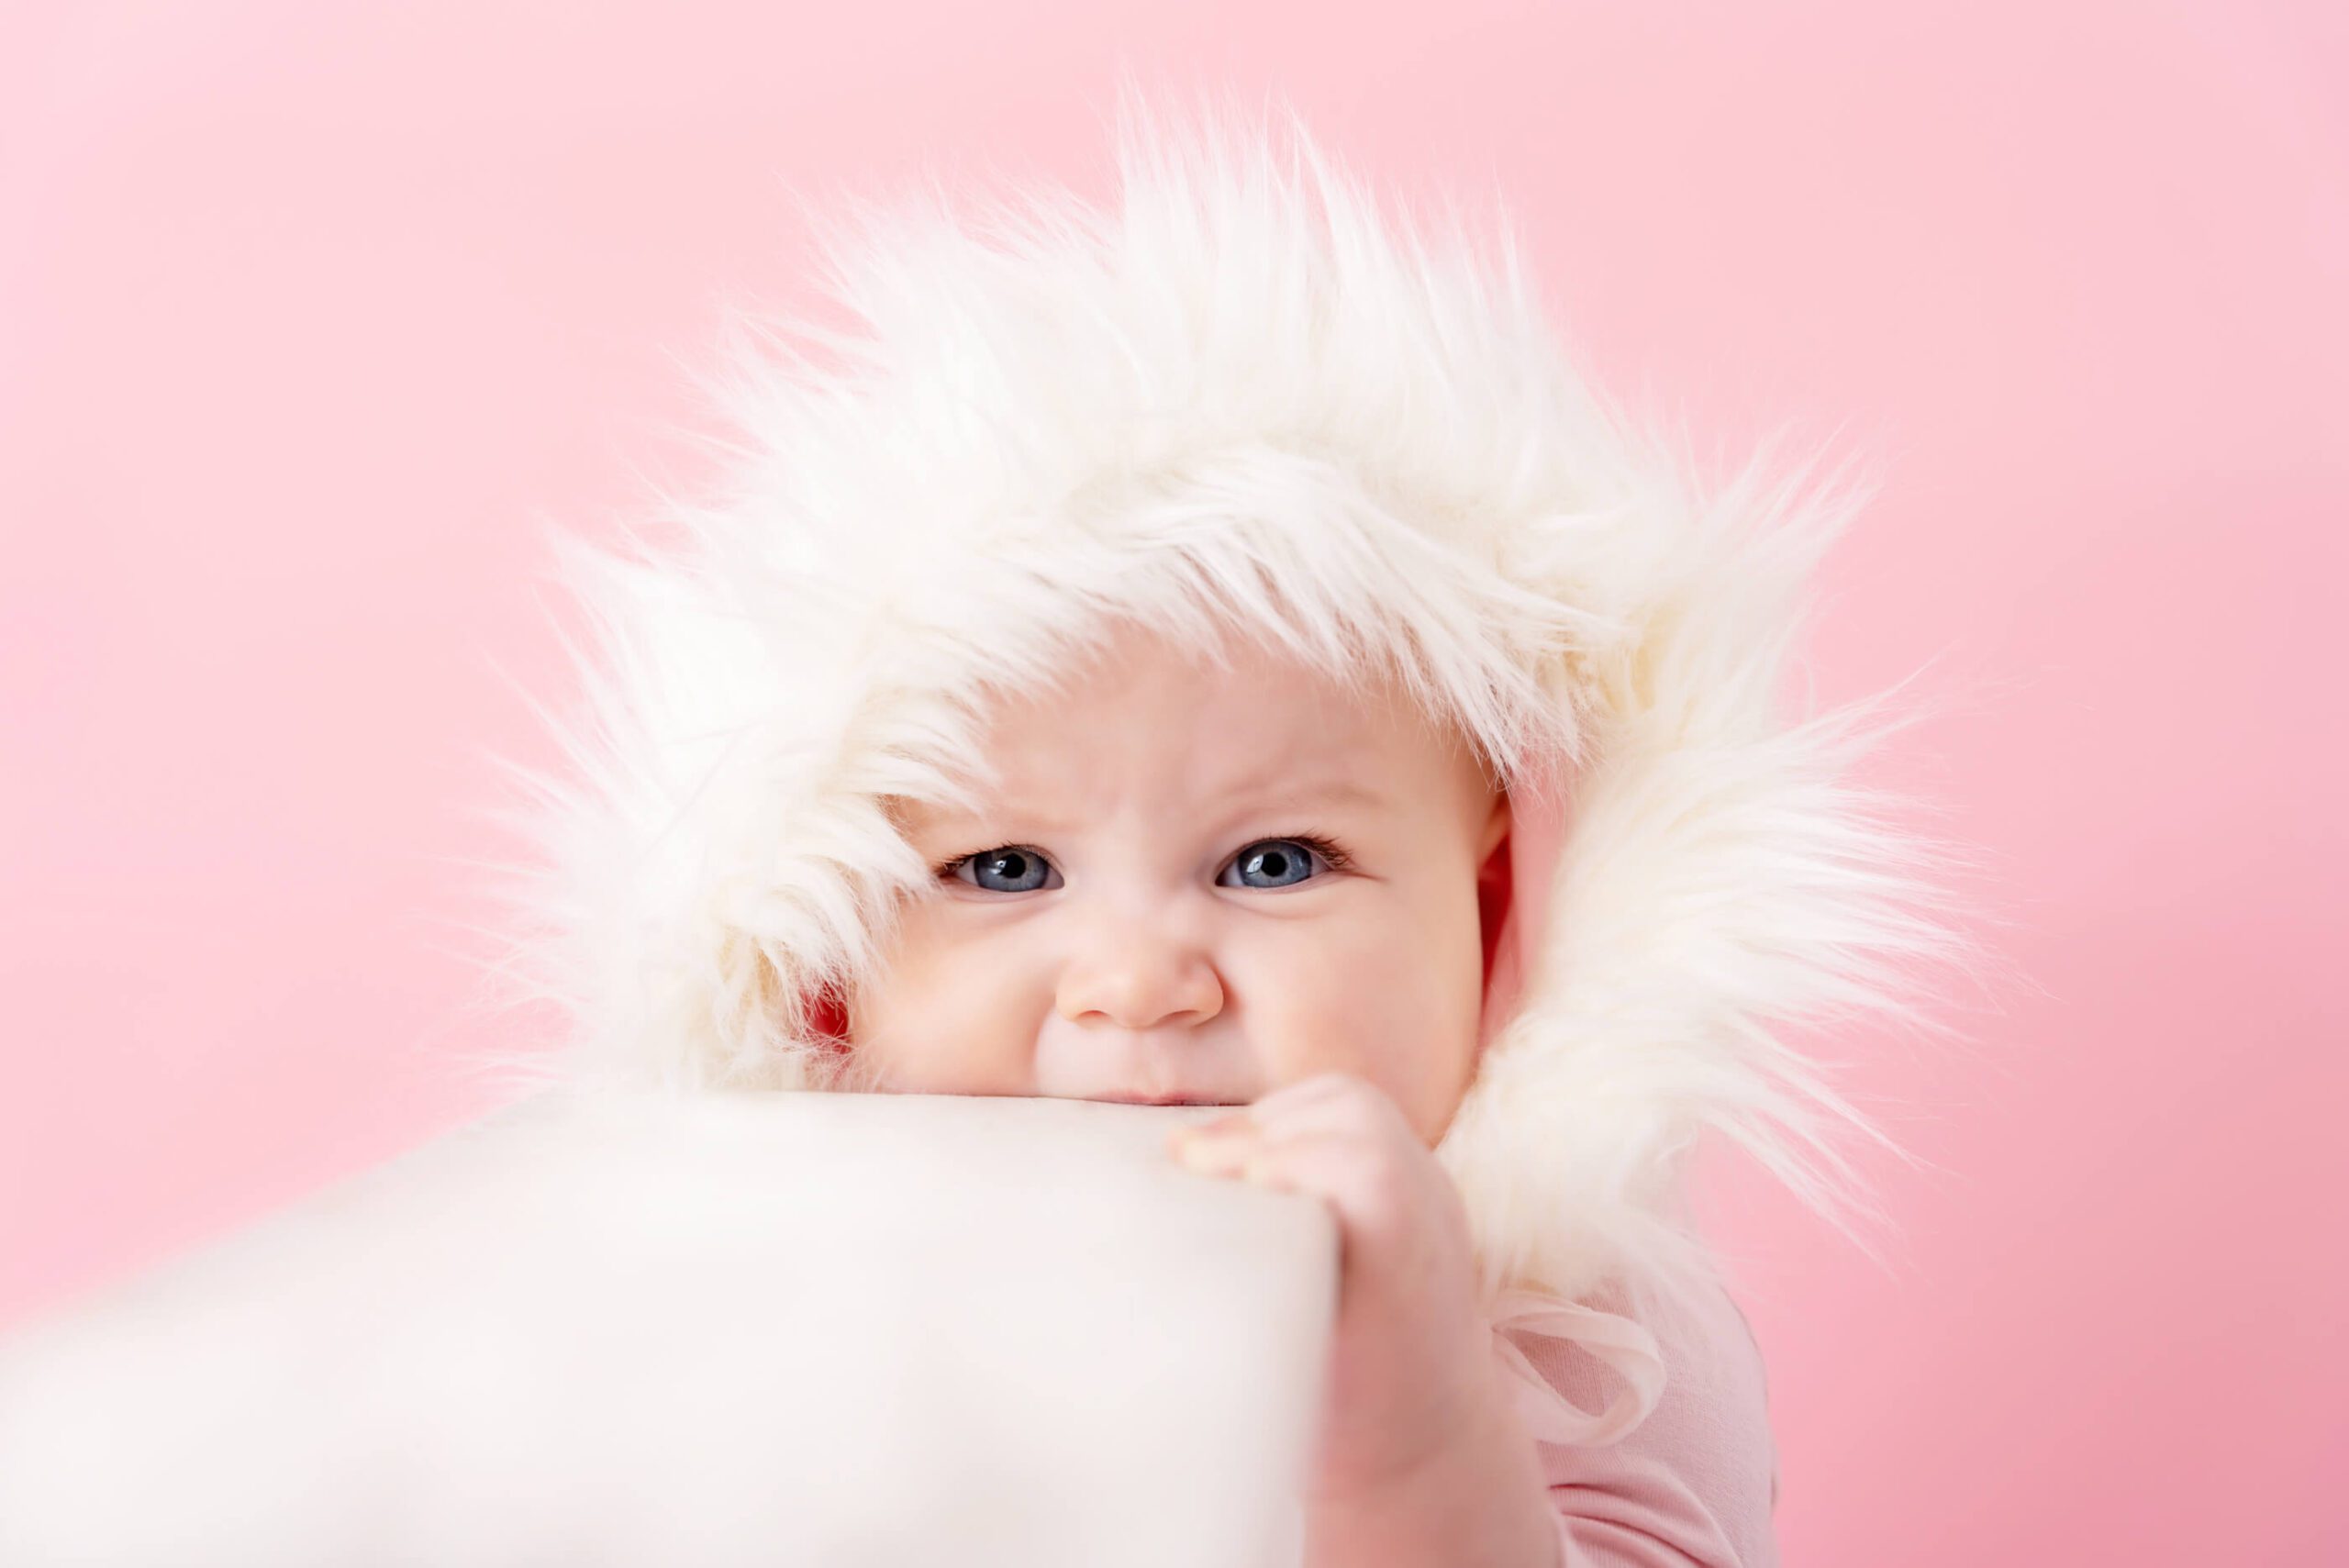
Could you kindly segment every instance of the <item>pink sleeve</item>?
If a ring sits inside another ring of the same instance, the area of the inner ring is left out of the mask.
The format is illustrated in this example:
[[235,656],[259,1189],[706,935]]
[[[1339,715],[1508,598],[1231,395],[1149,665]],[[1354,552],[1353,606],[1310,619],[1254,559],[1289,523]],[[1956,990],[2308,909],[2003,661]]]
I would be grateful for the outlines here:
[[[1536,1443],[1560,1531],[1564,1568],[1776,1568],[1778,1557],[1772,1518],[1778,1476],[1760,1350],[1742,1314],[1725,1292],[1715,1290],[1666,1339],[1652,1338],[1626,1318],[1570,1307],[1604,1339],[1609,1331],[1656,1352],[1598,1357],[1572,1340],[1536,1333],[1515,1338],[1524,1369],[1538,1374],[1553,1405],[1561,1396],[1577,1408],[1560,1417],[1588,1421],[1586,1414],[1654,1400],[1644,1419],[1610,1441],[1589,1443],[1541,1440]],[[1648,1375],[1661,1355],[1661,1387]]]

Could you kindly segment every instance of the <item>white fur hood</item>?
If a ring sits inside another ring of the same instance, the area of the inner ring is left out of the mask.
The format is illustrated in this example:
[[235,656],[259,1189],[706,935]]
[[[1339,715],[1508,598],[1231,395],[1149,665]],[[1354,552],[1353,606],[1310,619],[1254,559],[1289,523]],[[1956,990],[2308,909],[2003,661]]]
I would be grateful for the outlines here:
[[953,796],[982,688],[1038,680],[1117,616],[1202,639],[1219,621],[1264,630],[1333,673],[1390,657],[1501,766],[1515,795],[1514,912],[1496,970],[1479,1076],[1439,1152],[1466,1196],[1487,1279],[1577,1296],[1609,1278],[1706,1265],[1678,1195],[1683,1155],[1708,1128],[1734,1140],[1826,1213],[1853,1190],[1831,1133],[1871,1129],[1781,1033],[1796,1018],[1899,1002],[1905,961],[1940,945],[1911,873],[1919,855],[1844,775],[1865,731],[1854,714],[1783,719],[1778,697],[1810,567],[1855,502],[1762,456],[1714,492],[1583,381],[1545,323],[1509,228],[1482,251],[1461,226],[1398,226],[1288,117],[1285,142],[1231,118],[1179,129],[1148,112],[1119,121],[1119,194],[1106,210],[1045,190],[961,217],[933,194],[867,208],[826,238],[830,284],[858,329],[771,324],[735,350],[718,391],[729,428],[725,480],[617,551],[557,540],[600,641],[580,662],[584,705],[556,725],[572,769],[531,783],[519,821],[541,854],[508,899],[519,916],[506,971],[569,1019],[571,1080],[790,1089],[822,1086],[818,1007],[876,960],[900,900],[930,887],[931,872],[885,816],[885,795]]

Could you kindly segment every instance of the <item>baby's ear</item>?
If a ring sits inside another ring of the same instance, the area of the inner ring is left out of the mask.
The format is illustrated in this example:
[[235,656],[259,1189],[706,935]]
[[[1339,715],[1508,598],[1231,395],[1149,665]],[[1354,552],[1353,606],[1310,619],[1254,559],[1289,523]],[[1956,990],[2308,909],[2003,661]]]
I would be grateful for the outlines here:
[[827,985],[815,990],[807,996],[806,1013],[809,1022],[809,1030],[818,1043],[832,1051],[844,1053],[848,1050],[850,1028],[845,997],[838,986]]
[[1502,934],[1513,905],[1512,848],[1510,831],[1512,822],[1504,795],[1494,819],[1480,840],[1481,863],[1477,880],[1477,900],[1480,918],[1485,992],[1489,995],[1493,969]]

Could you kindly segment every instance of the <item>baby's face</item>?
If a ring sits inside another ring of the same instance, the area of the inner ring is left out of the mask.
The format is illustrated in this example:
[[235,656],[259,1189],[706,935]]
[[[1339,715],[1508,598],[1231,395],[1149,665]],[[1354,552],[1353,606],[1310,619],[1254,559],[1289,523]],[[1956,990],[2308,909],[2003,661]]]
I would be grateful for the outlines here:
[[1461,740],[1430,723],[1389,686],[1368,706],[1275,652],[1237,650],[1230,675],[1185,659],[1139,628],[1119,634],[1107,660],[1061,695],[1002,704],[985,716],[1000,785],[975,813],[894,802],[907,838],[941,872],[936,896],[911,902],[880,973],[847,1006],[850,1049],[883,1088],[902,1092],[1241,1104],[1322,1071],[1351,1071],[1387,1091],[1429,1144],[1442,1136],[1472,1076],[1485,978],[1477,877],[1508,832],[1508,810]]

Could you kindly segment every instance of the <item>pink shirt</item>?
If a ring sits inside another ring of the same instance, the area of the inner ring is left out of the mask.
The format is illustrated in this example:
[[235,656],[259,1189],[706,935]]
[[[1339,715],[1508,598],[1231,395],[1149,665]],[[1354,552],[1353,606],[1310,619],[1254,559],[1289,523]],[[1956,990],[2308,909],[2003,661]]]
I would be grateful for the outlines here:
[[[1778,1487],[1762,1356],[1747,1319],[1724,1291],[1714,1290],[1691,1313],[1695,1327],[1661,1340],[1628,1318],[1529,1296],[1504,1298],[1532,1316],[1506,1336],[1522,1354],[1513,1358],[1497,1336],[1496,1351],[1512,1369],[1549,1485],[1562,1541],[1564,1568],[1776,1568],[1778,1559],[1772,1518]],[[1652,1399],[1645,1418],[1611,1441],[1556,1440],[1576,1427],[1586,1440],[1620,1426]],[[1527,1370],[1539,1374],[1541,1387],[1523,1381]],[[1580,1342],[1551,1336],[1570,1331]]]

